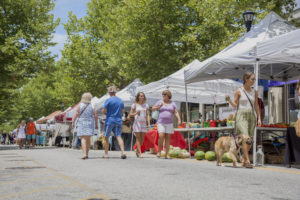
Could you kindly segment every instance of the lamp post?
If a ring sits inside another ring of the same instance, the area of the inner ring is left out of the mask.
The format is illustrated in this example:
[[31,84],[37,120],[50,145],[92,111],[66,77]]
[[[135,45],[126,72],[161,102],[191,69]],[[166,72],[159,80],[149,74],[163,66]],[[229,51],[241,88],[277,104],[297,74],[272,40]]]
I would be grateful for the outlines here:
[[247,11],[243,13],[243,17],[247,31],[248,33],[251,29],[252,24],[254,17],[255,13],[251,11]]

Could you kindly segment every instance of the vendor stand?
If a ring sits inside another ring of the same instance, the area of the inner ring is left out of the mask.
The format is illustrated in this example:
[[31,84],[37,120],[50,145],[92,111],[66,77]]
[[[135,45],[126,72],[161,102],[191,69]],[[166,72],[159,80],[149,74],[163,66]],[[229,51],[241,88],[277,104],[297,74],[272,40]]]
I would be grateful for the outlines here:
[[[230,78],[241,78],[246,71],[254,71],[257,80],[259,78],[267,80],[284,81],[284,82],[297,79],[300,74],[300,36],[300,30],[296,30],[296,28],[288,23],[274,12],[272,12],[242,37],[214,56],[202,62],[201,66],[185,71],[185,83],[189,84],[201,81]],[[256,164],[256,143],[257,131],[260,129],[256,129],[254,136],[253,163]],[[285,100],[285,122],[289,122],[287,113],[288,109],[288,105]],[[256,89],[258,86],[258,81],[256,81]],[[285,87],[285,92],[287,91],[287,87]]]

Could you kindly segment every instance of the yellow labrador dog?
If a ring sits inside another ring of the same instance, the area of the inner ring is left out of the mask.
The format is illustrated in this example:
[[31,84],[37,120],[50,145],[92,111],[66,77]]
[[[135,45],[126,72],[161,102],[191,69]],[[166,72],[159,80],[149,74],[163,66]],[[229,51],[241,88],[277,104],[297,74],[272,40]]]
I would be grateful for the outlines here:
[[243,136],[237,136],[234,138],[235,137],[223,136],[225,137],[221,137],[216,141],[215,146],[215,151],[217,159],[217,166],[222,166],[222,157],[224,153],[228,152],[229,155],[233,161],[233,166],[236,167],[237,163],[237,159],[238,153],[243,142]]

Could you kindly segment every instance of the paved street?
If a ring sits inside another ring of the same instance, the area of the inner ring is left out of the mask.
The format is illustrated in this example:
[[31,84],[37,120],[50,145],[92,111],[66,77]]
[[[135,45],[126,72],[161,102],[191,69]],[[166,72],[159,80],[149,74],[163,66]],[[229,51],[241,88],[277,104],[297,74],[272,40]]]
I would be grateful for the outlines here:
[[62,199],[128,199],[132,200],[163,199],[225,199],[236,200],[245,199],[300,200],[300,170],[277,167],[258,168],[251,170],[242,168],[222,167],[215,166],[215,162],[199,161],[188,159],[184,160],[176,159],[168,160],[156,158],[152,155],[147,155],[142,159],[137,159],[133,153],[128,153],[128,159],[124,160],[119,159],[119,152],[110,152],[111,159],[102,159],[103,151],[91,151],[89,160],[80,160],[81,151],[61,148],[56,149],[14,150],[0,150],[0,199],[53,199],[57,200]]

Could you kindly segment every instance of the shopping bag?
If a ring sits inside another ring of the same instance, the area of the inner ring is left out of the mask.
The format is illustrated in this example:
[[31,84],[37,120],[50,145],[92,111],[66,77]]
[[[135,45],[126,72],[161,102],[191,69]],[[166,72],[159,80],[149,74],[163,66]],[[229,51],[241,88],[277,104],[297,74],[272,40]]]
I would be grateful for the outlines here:
[[152,119],[153,119],[157,120],[159,115],[159,111],[155,110],[157,111],[153,111],[152,114]]

